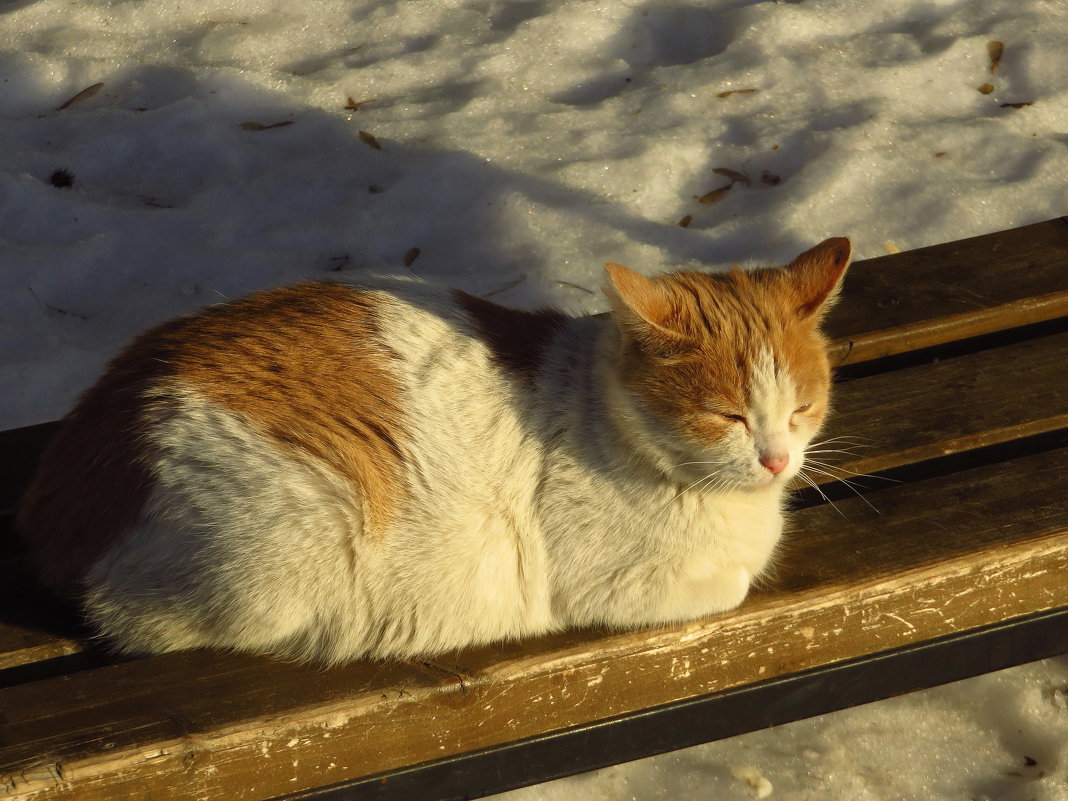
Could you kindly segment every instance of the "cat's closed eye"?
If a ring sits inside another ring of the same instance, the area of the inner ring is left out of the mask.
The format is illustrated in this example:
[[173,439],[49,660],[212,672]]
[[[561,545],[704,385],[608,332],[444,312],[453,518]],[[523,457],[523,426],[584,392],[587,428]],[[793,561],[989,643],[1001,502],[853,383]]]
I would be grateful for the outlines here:
[[789,423],[791,430],[797,430],[799,423],[799,417],[804,418],[808,415],[805,414],[812,409],[812,403],[805,403],[794,410],[791,415]]

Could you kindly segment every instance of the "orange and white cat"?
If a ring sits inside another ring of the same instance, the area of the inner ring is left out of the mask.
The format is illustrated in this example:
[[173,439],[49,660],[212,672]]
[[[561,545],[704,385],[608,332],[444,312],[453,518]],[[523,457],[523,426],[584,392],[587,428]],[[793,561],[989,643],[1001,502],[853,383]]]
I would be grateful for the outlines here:
[[581,625],[629,627],[690,619],[736,607],[768,562],[782,531],[784,491],[828,410],[829,366],[819,320],[835,296],[851,255],[848,239],[829,239],[784,267],[711,275],[682,271],[650,279],[619,265],[606,265],[611,314],[572,318],[556,311],[516,311],[424,281],[385,277],[353,285],[309,283],[261,293],[161,325],[138,338],[80,400],[51,444],[17,521],[46,580],[78,596],[93,627],[124,652],[155,652],[207,646],[334,662],[360,657],[409,657]]

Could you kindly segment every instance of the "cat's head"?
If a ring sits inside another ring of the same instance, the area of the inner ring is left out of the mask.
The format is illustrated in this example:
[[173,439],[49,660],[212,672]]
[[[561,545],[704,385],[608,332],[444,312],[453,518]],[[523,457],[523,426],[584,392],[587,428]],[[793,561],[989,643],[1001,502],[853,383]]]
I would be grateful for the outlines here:
[[819,328],[821,318],[833,302],[851,257],[850,240],[835,237],[815,246],[784,267],[711,274],[684,271],[648,278],[617,264],[608,264],[606,290],[622,337],[619,380],[625,417],[642,446],[673,479],[692,482],[713,474],[723,487],[758,488],[783,484],[799,472],[806,447],[821,426],[828,409],[830,377],[826,340]]

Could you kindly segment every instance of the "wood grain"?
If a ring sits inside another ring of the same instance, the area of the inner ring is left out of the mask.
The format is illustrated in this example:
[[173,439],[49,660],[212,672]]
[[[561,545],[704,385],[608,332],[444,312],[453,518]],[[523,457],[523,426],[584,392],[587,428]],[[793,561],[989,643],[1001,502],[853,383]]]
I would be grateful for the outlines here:
[[846,365],[1068,315],[1068,223],[1064,217],[1048,221],[954,242],[861,261],[849,268],[841,301],[830,314],[827,325],[829,333],[839,341],[836,363]]
[[0,624],[0,670],[33,663],[81,652],[85,647],[83,642],[57,636],[48,632],[20,625]]
[[[73,609],[60,603],[41,588],[22,559],[0,560],[0,670],[81,652],[86,645],[72,636],[77,626],[77,614]],[[0,684],[4,676],[0,672]]]
[[58,799],[233,797],[260,799],[567,727],[1068,604],[1068,501],[1058,489],[1068,462],[1068,450],[1058,450],[872,494],[881,516],[856,501],[839,504],[846,520],[825,506],[800,513],[780,578],[733,613],[690,625],[624,634],[572,632],[538,641],[450,655],[428,670],[412,666],[358,664],[325,672],[261,660],[196,653],[170,655],[0,690],[0,793],[26,798],[41,790]]
[[1068,334],[1055,334],[934,363],[871,376],[836,385],[829,425],[819,440],[830,440],[829,444],[813,447],[812,459],[830,464],[813,468],[825,469],[834,475],[810,474],[821,485],[856,473],[865,474],[1010,441],[1068,427]]

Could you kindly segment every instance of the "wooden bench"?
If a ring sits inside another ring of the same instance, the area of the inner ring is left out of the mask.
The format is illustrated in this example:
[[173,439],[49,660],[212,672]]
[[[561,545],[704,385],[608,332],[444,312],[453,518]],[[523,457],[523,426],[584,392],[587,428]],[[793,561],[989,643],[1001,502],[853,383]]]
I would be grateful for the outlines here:
[[683,626],[625,633],[582,631],[461,653],[421,664],[359,664],[328,670],[204,651],[122,661],[85,645],[72,613],[47,599],[28,577],[10,526],[11,508],[54,424],[5,432],[0,441],[0,798],[96,799],[457,798],[480,795],[763,727],[1068,651],[1068,332],[1068,221],[1057,221],[857,263],[831,321],[841,378],[829,433],[866,446],[846,447],[838,469],[880,476],[858,480],[863,498],[823,477],[833,507],[811,492],[801,494],[777,575],[735,612]]

